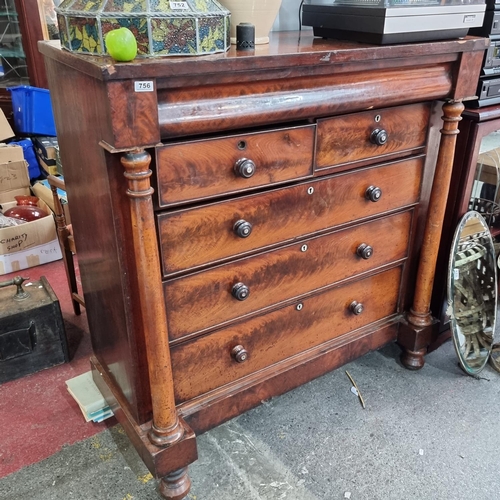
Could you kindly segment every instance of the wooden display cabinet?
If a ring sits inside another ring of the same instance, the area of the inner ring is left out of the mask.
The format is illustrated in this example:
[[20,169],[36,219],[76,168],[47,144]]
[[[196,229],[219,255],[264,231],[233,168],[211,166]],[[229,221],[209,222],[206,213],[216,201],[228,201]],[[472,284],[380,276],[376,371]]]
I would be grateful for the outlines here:
[[432,302],[432,309],[441,322],[439,336],[434,339],[436,347],[449,337],[449,319],[446,312],[447,307],[446,286],[451,247],[455,230],[462,216],[469,210],[476,210],[484,216],[494,239],[500,237],[500,104],[487,107],[465,109],[460,124],[450,189],[436,271],[435,287]]
[[[5,88],[20,85],[29,85],[42,88],[48,88],[47,78],[43,58],[37,47],[37,41],[57,38],[57,30],[53,14],[54,0],[0,0],[0,106],[9,120],[12,116],[12,106],[10,93]],[[55,0],[56,5],[60,0]]]

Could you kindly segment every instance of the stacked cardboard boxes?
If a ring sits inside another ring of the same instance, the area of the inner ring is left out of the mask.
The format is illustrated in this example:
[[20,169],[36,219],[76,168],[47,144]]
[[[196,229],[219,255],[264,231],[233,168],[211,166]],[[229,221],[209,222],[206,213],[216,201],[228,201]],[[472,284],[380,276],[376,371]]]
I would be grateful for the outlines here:
[[[57,260],[62,258],[60,246],[57,237],[55,223],[49,206],[40,199],[39,207],[45,210],[50,216],[16,226],[0,228],[0,275],[6,274]],[[0,204],[2,208],[2,212],[11,207],[16,205],[15,196],[31,194],[27,163],[24,159],[22,147],[0,144]],[[15,136],[3,113],[0,110],[0,142]]]

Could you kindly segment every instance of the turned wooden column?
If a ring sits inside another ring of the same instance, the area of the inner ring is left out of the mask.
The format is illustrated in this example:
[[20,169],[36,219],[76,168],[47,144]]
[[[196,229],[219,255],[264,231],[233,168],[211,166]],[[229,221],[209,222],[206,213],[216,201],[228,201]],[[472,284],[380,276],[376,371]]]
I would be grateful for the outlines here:
[[401,359],[402,363],[409,369],[420,369],[425,365],[424,356],[431,339],[432,329],[436,321],[431,315],[430,306],[436,265],[453,166],[456,138],[459,132],[458,127],[464,107],[462,102],[448,102],[443,105],[443,125],[436,167],[421,250],[414,294],[413,304],[401,326],[398,341],[403,348]]
[[150,154],[143,150],[137,150],[121,156],[121,162],[125,169],[125,175],[129,185],[127,192],[130,202],[133,243],[137,268],[138,293],[148,361],[150,385],[152,402],[153,422],[149,435],[151,442],[158,446],[169,446],[181,440],[185,431],[179,420],[175,406],[169,344],[160,269],[160,263],[152,201],[153,189],[150,184],[151,171],[149,167],[151,160]]

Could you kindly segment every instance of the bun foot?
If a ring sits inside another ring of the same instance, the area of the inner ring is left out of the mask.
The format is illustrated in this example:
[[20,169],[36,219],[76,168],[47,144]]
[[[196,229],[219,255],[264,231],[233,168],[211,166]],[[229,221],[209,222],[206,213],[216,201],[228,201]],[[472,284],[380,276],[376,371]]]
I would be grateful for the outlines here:
[[159,487],[160,494],[166,499],[171,500],[182,500],[189,493],[191,486],[191,482],[187,473],[188,469],[187,467],[170,474],[161,479]]
[[419,370],[424,366],[425,362],[424,356],[427,352],[427,349],[424,348],[416,351],[412,351],[404,349],[402,353],[400,358],[402,363],[407,369],[412,370]]

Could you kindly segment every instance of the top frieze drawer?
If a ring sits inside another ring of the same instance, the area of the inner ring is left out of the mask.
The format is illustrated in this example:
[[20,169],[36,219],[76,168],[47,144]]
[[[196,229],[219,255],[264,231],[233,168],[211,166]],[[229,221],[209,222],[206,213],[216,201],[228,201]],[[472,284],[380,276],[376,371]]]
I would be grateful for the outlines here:
[[192,141],[162,146],[156,150],[159,207],[164,207],[225,195],[312,176],[315,125],[308,125],[262,132],[250,133],[221,138]]
[[430,112],[430,106],[426,102],[398,107],[374,110],[319,120],[318,125],[318,133],[316,164],[316,170],[329,169],[333,167],[346,165],[358,162],[376,161],[400,156],[406,152],[410,152],[425,146]]

